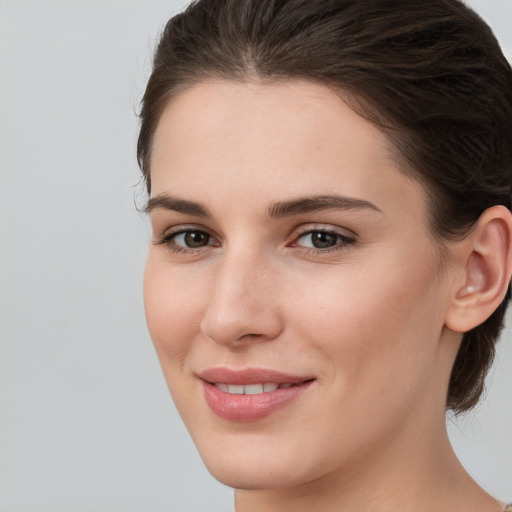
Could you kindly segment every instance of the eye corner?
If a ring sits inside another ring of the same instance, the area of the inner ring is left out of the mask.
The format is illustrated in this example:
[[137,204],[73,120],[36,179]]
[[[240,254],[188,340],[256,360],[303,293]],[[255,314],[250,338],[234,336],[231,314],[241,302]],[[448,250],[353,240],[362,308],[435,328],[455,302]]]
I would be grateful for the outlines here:
[[[335,251],[346,249],[355,244],[358,238],[356,234],[351,231],[338,229],[331,226],[316,226],[306,226],[299,230],[289,245],[291,247],[300,249],[306,252],[310,252],[318,254],[324,254]],[[300,243],[300,241],[309,238],[309,243]]]
[[166,230],[161,234],[154,235],[151,240],[153,245],[158,246],[162,246],[167,250],[174,254],[191,255],[199,255],[210,247],[220,247],[221,244],[215,235],[208,230],[201,226],[187,225],[179,225]]

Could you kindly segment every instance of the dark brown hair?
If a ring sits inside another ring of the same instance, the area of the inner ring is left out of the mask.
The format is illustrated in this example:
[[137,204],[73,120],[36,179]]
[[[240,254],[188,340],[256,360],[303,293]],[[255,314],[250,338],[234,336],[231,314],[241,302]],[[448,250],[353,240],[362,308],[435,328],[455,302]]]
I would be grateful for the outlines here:
[[[255,0],[199,0],[167,22],[155,53],[152,72],[143,98],[140,116],[141,124],[137,150],[139,162],[149,193],[151,189],[150,167],[152,138],[163,110],[170,100],[183,90],[210,77],[248,82],[252,80],[272,82],[306,78],[336,89],[356,112],[378,125],[389,138],[407,171],[425,185],[429,198],[432,231],[440,241],[463,237],[486,209],[497,204],[511,208],[512,176],[512,71],[489,27],[459,0]],[[452,371],[446,406],[457,412],[467,411],[476,404],[483,390],[485,376],[493,360],[496,340],[502,328],[504,315],[510,296],[510,287],[505,300],[484,323],[465,334]]]

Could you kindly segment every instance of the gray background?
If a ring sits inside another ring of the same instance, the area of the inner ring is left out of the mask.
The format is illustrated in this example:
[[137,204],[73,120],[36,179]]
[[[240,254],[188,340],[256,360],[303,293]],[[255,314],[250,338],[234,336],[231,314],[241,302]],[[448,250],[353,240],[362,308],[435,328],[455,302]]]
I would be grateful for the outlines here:
[[[161,25],[187,2],[150,0],[0,0],[0,239],[1,247],[0,308],[0,512],[88,512],[231,511],[232,491],[215,482],[206,472],[174,409],[145,327],[141,289],[141,280],[150,227],[136,211],[133,198],[141,197],[135,153],[137,130],[136,111],[148,73],[151,52]],[[503,500],[512,500],[512,328],[504,332],[486,403],[463,420],[448,421],[453,442],[465,466],[484,487]],[[477,0],[470,2],[494,28],[507,55],[512,58],[512,0]]]

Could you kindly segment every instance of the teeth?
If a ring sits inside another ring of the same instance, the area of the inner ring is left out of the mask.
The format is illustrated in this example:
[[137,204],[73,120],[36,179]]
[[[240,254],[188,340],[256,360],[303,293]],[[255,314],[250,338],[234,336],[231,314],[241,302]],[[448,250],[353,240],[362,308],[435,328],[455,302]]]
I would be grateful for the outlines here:
[[237,385],[221,383],[215,383],[214,385],[219,389],[224,392],[232,394],[260,394],[266,392],[271,392],[277,390],[278,388],[285,389],[292,387],[295,384],[289,383],[281,383],[283,384],[271,383],[254,384],[246,385]]
[[228,385],[228,393],[233,394],[244,394],[244,386],[242,385]]
[[264,385],[262,384],[253,384],[249,385],[245,385],[243,386],[244,390],[244,394],[258,394],[263,393],[264,389]]

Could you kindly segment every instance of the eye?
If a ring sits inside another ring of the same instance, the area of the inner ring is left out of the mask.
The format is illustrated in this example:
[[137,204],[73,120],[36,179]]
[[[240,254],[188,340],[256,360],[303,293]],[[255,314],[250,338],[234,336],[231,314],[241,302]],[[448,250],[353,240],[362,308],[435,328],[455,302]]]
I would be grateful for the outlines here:
[[156,244],[161,245],[165,245],[170,249],[176,252],[183,252],[185,253],[201,249],[208,246],[216,246],[218,245],[213,236],[207,232],[202,230],[190,228],[190,229],[183,228],[178,230],[166,233],[161,238],[156,241]]
[[188,248],[200,248],[209,245],[212,237],[207,233],[203,231],[192,230],[188,230],[180,233],[174,234],[172,240],[176,245]]
[[310,229],[300,234],[295,241],[293,245],[321,252],[326,252],[330,250],[340,249],[354,243],[356,238],[332,230],[322,229]]

